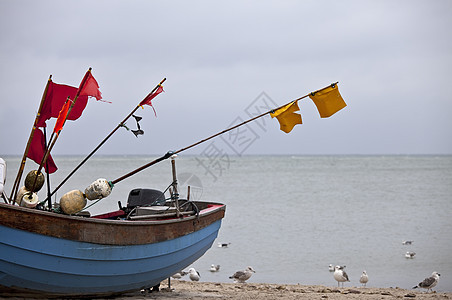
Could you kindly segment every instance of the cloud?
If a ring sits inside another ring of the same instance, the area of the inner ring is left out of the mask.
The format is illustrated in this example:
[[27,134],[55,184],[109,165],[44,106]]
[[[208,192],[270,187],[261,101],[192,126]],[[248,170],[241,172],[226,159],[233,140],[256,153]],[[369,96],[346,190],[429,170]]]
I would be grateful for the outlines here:
[[[452,108],[452,103],[443,89],[448,83],[449,71],[452,66],[452,41],[448,38],[452,5],[449,1],[424,2],[420,1],[327,2],[303,1],[238,1],[215,3],[204,1],[151,2],[147,1],[6,1],[0,2],[2,39],[0,50],[0,105],[0,137],[4,143],[0,153],[21,155],[48,76],[52,74],[55,82],[77,86],[87,69],[91,66],[105,99],[112,101],[111,105],[91,100],[81,119],[70,123],[54,150],[56,154],[81,154],[90,152],[147,94],[165,76],[165,92],[154,101],[158,116],[157,120],[150,109],[137,111],[144,116],[142,127],[146,134],[138,139],[129,133],[120,131],[102,148],[101,153],[124,154],[159,153],[189,144],[226,128],[236,117],[244,115],[244,109],[264,91],[279,105],[336,81],[348,106],[339,114],[327,120],[318,120],[318,114],[306,99],[300,106],[304,122],[289,135],[283,133],[269,120],[268,130],[247,150],[249,154],[293,153],[297,154],[452,153],[452,144],[447,137],[452,124],[447,114]],[[196,148],[192,153],[200,153],[204,148]]]

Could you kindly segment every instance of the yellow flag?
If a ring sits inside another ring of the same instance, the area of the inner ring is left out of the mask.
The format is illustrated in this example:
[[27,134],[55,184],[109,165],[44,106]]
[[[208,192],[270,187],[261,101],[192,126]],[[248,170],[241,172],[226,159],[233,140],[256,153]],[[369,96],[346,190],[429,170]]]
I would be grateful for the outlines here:
[[337,84],[335,84],[325,89],[311,94],[309,96],[313,101],[317,107],[320,114],[321,118],[329,117],[346,106],[346,104],[342,98],[339,92]]
[[293,128],[296,124],[302,124],[302,119],[300,114],[295,113],[295,112],[300,110],[299,109],[297,101],[295,101],[271,113],[270,114],[272,118],[276,117],[278,120],[280,124],[280,129],[286,133],[289,133]]

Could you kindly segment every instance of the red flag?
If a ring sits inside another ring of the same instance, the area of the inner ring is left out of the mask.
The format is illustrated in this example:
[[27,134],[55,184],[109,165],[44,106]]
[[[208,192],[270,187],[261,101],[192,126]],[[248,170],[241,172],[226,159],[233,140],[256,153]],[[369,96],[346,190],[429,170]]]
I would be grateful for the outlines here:
[[85,82],[82,80],[82,84],[84,82],[84,85],[82,87],[80,91],[80,96],[85,96],[83,95],[94,97],[98,100],[102,99],[101,93],[99,89],[99,86],[96,80],[92,75],[90,71],[86,71],[88,72],[85,75],[84,79],[86,78]]
[[[61,84],[57,84],[50,81],[47,92],[41,111],[37,124],[37,127],[46,127],[46,121],[51,118],[57,118],[68,97],[74,99],[77,92],[77,88],[70,86]],[[67,119],[70,120],[74,120],[78,119],[81,115],[87,104],[88,96],[79,96],[69,115]]]
[[[46,150],[45,145],[45,141],[43,132],[37,127],[34,132],[33,136],[27,156],[29,158],[36,162],[39,165],[41,162]],[[49,154],[45,163],[44,166],[45,169],[48,174],[54,173],[58,169],[52,158],[50,154]],[[48,165],[48,170],[47,168]]]
[[145,99],[141,101],[139,105],[141,106],[146,105],[148,105],[152,107],[154,111],[154,112],[156,116],[156,113],[151,101],[159,94],[162,92],[164,92],[163,87],[164,86],[159,85],[159,86],[156,91],[155,91],[151,94],[148,95]]
[[63,127],[64,123],[65,123],[66,119],[70,106],[72,102],[70,99],[68,99],[61,110],[56,121],[54,129],[54,133],[58,133]]

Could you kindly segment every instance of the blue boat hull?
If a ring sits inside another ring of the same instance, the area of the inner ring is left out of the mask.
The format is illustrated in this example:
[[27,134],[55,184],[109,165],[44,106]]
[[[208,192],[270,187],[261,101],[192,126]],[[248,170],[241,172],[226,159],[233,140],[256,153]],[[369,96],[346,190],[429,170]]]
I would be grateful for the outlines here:
[[24,291],[28,290],[35,292],[60,295],[96,295],[122,293],[152,287],[173,274],[188,266],[202,256],[211,246],[217,236],[221,223],[221,219],[199,230],[177,238],[157,243],[140,245],[110,245],[82,242],[52,237],[0,225],[0,286]]

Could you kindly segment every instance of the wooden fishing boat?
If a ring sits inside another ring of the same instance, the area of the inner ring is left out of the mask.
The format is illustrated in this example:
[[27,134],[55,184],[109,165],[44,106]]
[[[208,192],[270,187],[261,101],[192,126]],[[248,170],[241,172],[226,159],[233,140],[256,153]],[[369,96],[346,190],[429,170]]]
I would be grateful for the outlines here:
[[[37,193],[44,182],[44,176],[41,172],[42,167],[48,169],[47,159],[78,97],[84,95],[101,98],[97,83],[89,69],[78,88],[61,85],[57,94],[57,85],[53,84],[50,77],[43,95],[10,198],[4,194],[6,163],[0,158],[0,196],[4,201],[0,206],[0,293],[19,293],[23,296],[81,297],[106,296],[153,287],[194,262],[209,249],[217,236],[225,210],[225,204],[179,199],[175,166],[175,153],[169,152],[160,158],[113,181],[99,179],[84,191],[74,190],[67,193],[56,203],[51,203],[51,197],[78,168],[91,157],[114,132],[123,126],[128,118],[142,105],[151,105],[151,100],[163,90],[161,85],[165,78],[135,108],[66,178],[43,202],[38,203]],[[101,199],[109,195],[113,186],[119,182],[154,164],[171,157],[173,175],[169,200],[163,192],[147,189],[136,189],[131,191],[124,208],[119,201],[119,210],[92,217],[83,212],[87,200]],[[44,127],[46,119],[57,116],[48,108],[56,105],[56,99],[62,100],[54,130],[49,142],[42,143],[43,132],[35,127]],[[38,170],[30,172],[25,179],[25,185],[18,192],[19,184],[27,156],[39,164]],[[39,120],[44,108],[46,118]],[[54,91],[47,95],[50,86]],[[94,88],[84,89],[89,85]]]
[[128,206],[117,211],[97,216],[89,217],[59,214],[53,212],[0,203],[0,293],[18,293],[22,295],[75,296],[89,296],[112,295],[153,287],[173,274],[190,265],[204,254],[211,246],[217,236],[225,210],[224,204],[196,201],[178,200],[179,209],[177,211],[163,203],[151,206],[130,206],[132,191],[129,197]]

